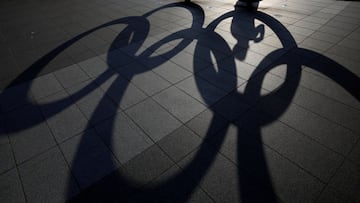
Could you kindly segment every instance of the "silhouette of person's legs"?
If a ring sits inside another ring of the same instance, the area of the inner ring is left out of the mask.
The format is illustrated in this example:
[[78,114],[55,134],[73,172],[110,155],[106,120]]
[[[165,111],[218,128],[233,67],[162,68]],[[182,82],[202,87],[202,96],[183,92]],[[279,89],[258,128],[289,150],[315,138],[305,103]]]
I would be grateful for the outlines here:
[[250,9],[257,9],[258,7],[259,1],[261,0],[238,0],[235,5],[235,7],[238,7]]

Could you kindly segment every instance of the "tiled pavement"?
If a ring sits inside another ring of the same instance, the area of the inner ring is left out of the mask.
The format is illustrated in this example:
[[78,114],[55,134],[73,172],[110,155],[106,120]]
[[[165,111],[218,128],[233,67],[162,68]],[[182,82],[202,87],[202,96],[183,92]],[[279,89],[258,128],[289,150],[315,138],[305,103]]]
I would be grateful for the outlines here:
[[264,0],[257,11],[234,10],[234,0],[197,0],[190,4],[172,0],[107,0],[37,1],[0,1],[0,8],[0,156],[0,202],[62,202],[69,200],[76,202],[304,202],[360,202],[360,59],[360,2],[327,0]]

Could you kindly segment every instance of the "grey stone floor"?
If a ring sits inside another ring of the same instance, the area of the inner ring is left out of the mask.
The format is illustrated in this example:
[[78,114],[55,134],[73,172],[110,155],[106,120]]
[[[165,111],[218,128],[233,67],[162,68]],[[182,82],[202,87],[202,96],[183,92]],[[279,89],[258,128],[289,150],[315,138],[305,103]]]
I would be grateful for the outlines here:
[[190,4],[172,0],[132,0],[18,1],[0,1],[0,202],[160,202],[360,202],[360,2],[327,0],[263,0],[257,11],[234,10],[234,0],[197,0]]

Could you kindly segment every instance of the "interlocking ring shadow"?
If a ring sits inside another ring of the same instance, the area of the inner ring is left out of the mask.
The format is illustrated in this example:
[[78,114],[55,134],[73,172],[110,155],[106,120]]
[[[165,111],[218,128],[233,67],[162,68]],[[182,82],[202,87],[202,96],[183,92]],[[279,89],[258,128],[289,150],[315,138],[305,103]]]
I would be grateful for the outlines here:
[[[202,28],[204,21],[204,12],[200,6],[190,3],[186,4],[176,3],[163,6],[138,17],[127,17],[104,24],[81,34],[56,48],[33,64],[21,75],[13,81],[12,85],[16,84],[25,79],[34,79],[44,67],[59,54],[74,43],[97,30],[116,24],[124,24],[129,25],[119,35],[112,45],[112,49],[126,46],[130,44],[135,45],[132,51],[126,52],[136,60],[145,61],[152,65],[148,69],[131,71],[129,82],[133,76],[152,69],[163,63],[180,52],[194,40],[198,40],[194,54],[194,58],[210,59],[212,53],[217,61],[218,69],[210,71],[211,78],[223,77],[223,73],[229,73],[233,76],[237,76],[235,58],[244,59],[244,55],[235,55],[239,52],[236,47],[233,51],[224,39],[215,30],[219,23],[228,18],[234,18],[232,25],[234,29],[239,25],[237,20],[246,19],[245,26],[252,26],[255,18],[270,27],[281,41],[283,48],[274,51],[265,57],[258,67],[242,94],[236,91],[237,81],[229,79],[233,94],[231,104],[245,102],[252,104],[270,103],[281,95],[284,102],[273,111],[272,117],[260,118],[256,111],[251,115],[249,120],[236,121],[230,120],[219,133],[213,133],[214,128],[223,119],[217,114],[213,117],[207,133],[194,158],[183,168],[186,173],[177,173],[155,186],[148,187],[144,186],[140,187],[117,171],[90,187],[72,201],[94,202],[98,201],[117,202],[121,201],[152,202],[170,201],[185,202],[190,198],[216,157],[226,137],[226,132],[231,124],[241,129],[244,123],[250,123],[255,132],[250,136],[245,136],[239,133],[237,140],[238,148],[238,162],[243,168],[238,170],[239,184],[239,191],[241,200],[247,202],[276,202],[277,198],[274,191],[264,155],[260,131],[261,127],[274,121],[284,113],[290,104],[295,94],[301,78],[301,66],[305,65],[329,77],[359,100],[359,78],[336,62],[320,54],[304,49],[298,48],[296,42],[288,31],[280,22],[268,15],[259,11],[248,13],[234,11],[226,13],[213,21],[206,28]],[[138,56],[134,55],[148,35],[150,24],[146,18],[156,12],[171,7],[182,7],[190,11],[193,17],[192,26],[188,29],[177,32],[165,37],[154,44]],[[269,71],[281,64],[287,64],[286,80],[280,87],[264,96],[259,95],[263,79]],[[67,98],[40,106],[54,109],[47,119],[66,109],[71,104],[77,101],[93,91],[93,86],[90,84],[73,94],[71,99]],[[210,109],[216,112],[221,111],[218,104],[213,105],[213,101],[207,96],[206,87],[202,84],[199,76],[195,73],[195,80],[200,93]],[[128,85],[115,80],[107,91],[118,91],[117,98],[113,98],[118,106]],[[181,39],[180,43],[168,52],[154,57],[150,55],[162,45],[177,39]],[[327,67],[315,66],[311,63],[302,64],[302,60],[289,60],[289,58],[298,57],[308,55],[322,61],[326,62]],[[83,137],[79,145],[71,167],[81,167],[82,151],[86,143]],[[93,81],[98,84],[106,82],[114,73],[109,69]],[[106,100],[101,100],[89,121],[89,126],[101,112]],[[261,26],[253,29],[253,41],[261,41],[263,33]],[[12,129],[12,132],[20,131],[36,125],[41,121],[34,120],[16,129]],[[22,91],[21,98],[25,101],[29,101],[27,96],[31,83]],[[228,63],[222,63],[220,57],[222,53],[234,58]],[[111,133],[102,136],[104,143],[111,143],[113,134]],[[197,176],[190,182],[185,181],[192,171],[196,171]],[[111,157],[107,157],[104,161],[109,168],[114,165]],[[69,177],[68,186],[68,197],[72,195],[71,182]],[[107,60],[109,64],[115,59],[116,55],[109,54]],[[115,120],[111,120],[109,132],[113,131]],[[202,68],[198,64],[194,63],[194,72]],[[265,62],[274,58],[278,59],[269,65]],[[293,49],[285,56],[279,56],[289,49]],[[195,30],[200,31],[202,34],[193,34]],[[124,39],[129,39],[133,36],[130,43]],[[208,44],[209,38],[214,44]],[[234,111],[238,106],[232,106]],[[129,194],[135,194],[134,198]],[[118,43],[120,41],[125,44]]]
[[[281,96],[285,102],[274,110],[271,117],[259,118],[256,112],[251,114],[252,129],[256,128],[256,133],[250,136],[238,135],[238,163],[246,168],[238,171],[240,199],[245,202],[277,202],[277,198],[272,187],[271,180],[267,166],[261,140],[261,127],[274,121],[284,113],[290,104],[300,82],[302,65],[312,67],[312,64],[300,64],[302,60],[288,60],[305,55],[309,57],[327,61],[342,76],[332,78],[350,92],[354,94],[353,85],[359,83],[359,79],[353,74],[333,61],[321,55],[311,51],[299,48],[291,35],[282,24],[275,19],[262,12],[241,13],[234,11],[225,14],[216,19],[200,32],[201,34],[193,36],[193,40],[198,40],[195,49],[194,58],[200,58],[210,61],[211,53],[216,57],[218,69],[213,71],[208,76],[216,81],[216,77],[223,77],[223,70],[236,76],[236,63],[222,63],[220,55],[224,54],[242,59],[243,56],[236,55],[236,50],[231,50],[226,41],[218,34],[214,30],[218,24],[227,18],[235,18],[233,26],[239,26],[239,20],[247,19],[242,28],[250,31],[255,19],[259,20],[274,30],[283,45],[282,49],[275,50],[264,58],[257,68],[262,71],[255,70],[256,76],[250,77],[257,81],[250,80],[249,85],[242,94],[235,92],[236,97],[231,97],[233,103],[246,101],[250,103],[270,103]],[[130,191],[136,194],[134,199],[127,201],[144,202],[173,201],[182,202],[187,201],[198,185],[215,159],[223,143],[230,124],[234,124],[241,128],[244,123],[230,122],[225,125],[223,130],[218,133],[214,133],[213,127],[221,125],[222,119],[216,113],[209,126],[208,132],[196,154],[184,169],[185,173],[195,173],[194,182],[184,182],[186,175],[182,173],[176,174],[155,186],[136,188],[132,187],[131,181],[126,180],[119,172],[109,176],[114,185],[106,186],[109,182],[107,181],[91,188],[85,199],[87,201],[97,199],[92,195],[100,190],[103,192],[100,199],[105,198],[109,201],[125,200]],[[291,77],[291,82],[284,82],[281,87],[264,96],[260,97],[261,82],[269,71],[281,64],[285,64],[292,70],[287,71],[286,81]],[[213,104],[213,100],[207,97],[207,87],[203,85],[199,76],[195,73],[195,80],[200,93],[211,110],[218,111],[218,106]],[[253,36],[252,40],[259,42],[263,35],[263,25],[253,29]],[[279,58],[270,65],[266,62],[290,49],[294,50],[285,56]],[[334,70],[317,67],[312,68],[331,76]],[[194,62],[194,73],[202,69],[200,64]],[[229,78],[235,91],[237,86],[236,81]],[[347,84],[343,82],[343,77],[348,78]],[[105,190],[113,190],[115,188],[113,194]],[[122,194],[118,189],[122,187]]]

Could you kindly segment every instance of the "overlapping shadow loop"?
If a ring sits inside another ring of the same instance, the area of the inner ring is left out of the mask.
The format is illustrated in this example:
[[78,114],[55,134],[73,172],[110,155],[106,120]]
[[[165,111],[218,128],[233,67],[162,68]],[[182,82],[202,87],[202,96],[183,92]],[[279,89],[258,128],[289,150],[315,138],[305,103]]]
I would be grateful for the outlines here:
[[[202,165],[202,172],[206,173],[206,169],[210,166],[213,159],[208,157],[215,157],[222,145],[226,136],[227,131],[231,123],[240,128],[250,128],[251,133],[241,134],[249,130],[241,131],[239,129],[237,139],[237,162],[239,166],[238,176],[239,190],[241,202],[277,202],[278,198],[275,194],[265,157],[264,149],[261,139],[261,128],[274,121],[282,115],[290,105],[293,98],[300,83],[301,75],[301,66],[305,65],[331,78],[340,85],[357,99],[359,99],[359,78],[344,67],[332,60],[322,55],[315,52],[297,47],[296,42],[289,31],[278,21],[274,18],[260,11],[241,13],[234,11],[225,14],[221,16],[208,25],[206,33],[212,40],[216,46],[201,46],[201,40],[200,38],[195,50],[194,58],[207,58],[209,61],[212,53],[217,61],[217,68],[214,67],[207,76],[216,81],[215,77],[222,77],[230,72],[233,76],[237,76],[235,58],[225,63],[220,62],[222,56],[215,54],[222,52],[231,57],[233,51],[222,37],[214,31],[220,22],[228,18],[232,18],[236,17],[241,19],[241,15],[245,16],[244,20],[250,16],[253,19],[257,19],[272,29],[280,41],[283,47],[272,52],[266,56],[264,58],[252,73],[243,93],[237,92],[237,86],[236,81],[229,77],[234,90],[231,94],[236,95],[229,98],[233,100],[229,103],[233,109],[228,111],[237,111],[237,108],[243,108],[242,102],[251,105],[257,105],[261,108],[271,108],[271,116],[264,116],[256,110],[252,110],[246,113],[246,116],[235,121],[227,123],[226,129],[216,134],[212,134],[212,127],[217,126],[221,119],[218,114],[214,114],[207,134],[203,143],[210,142],[214,148],[211,152],[202,146],[194,159],[199,161],[204,158],[202,154],[206,155],[208,159],[207,163]],[[280,86],[266,95],[261,96],[260,91],[266,75],[270,71],[280,65],[287,65],[287,71],[285,77],[285,82]],[[201,85],[202,81],[198,75],[195,75],[197,86],[204,100],[215,113],[227,108],[217,104],[210,107],[212,100],[207,97],[207,88]],[[308,57],[321,62],[320,64],[313,63],[311,60],[305,60],[304,56]],[[194,72],[201,70],[201,66],[194,62]],[[274,61],[269,65],[266,61]],[[326,64],[326,67],[321,67],[321,64]],[[226,101],[221,105],[227,105]],[[282,102],[278,103],[280,97]],[[230,26],[237,26],[235,23]],[[234,58],[237,53],[233,53]],[[276,103],[276,106],[271,106]]]
[[[251,124],[255,131],[252,136],[238,135],[238,163],[240,163],[239,178],[239,190],[241,201],[246,202],[277,202],[278,198],[274,191],[265,158],[260,131],[261,127],[273,122],[283,114],[290,104],[298,88],[301,76],[301,65],[308,65],[312,68],[313,64],[302,64],[301,60],[294,60],[294,58],[304,56],[302,52],[327,61],[340,76],[333,74],[322,68],[313,67],[317,70],[329,76],[358,98],[351,84],[359,84],[359,78],[332,60],[310,51],[298,48],[294,38],[280,22],[264,13],[260,12],[249,13],[253,18],[261,21],[271,28],[281,41],[283,48],[274,51],[265,57],[256,69],[261,71],[254,71],[256,82],[250,81],[243,94],[237,93],[235,100],[241,102],[259,103],[270,104],[280,96],[285,102],[275,108],[271,117],[263,117],[257,119],[259,115],[254,114],[256,121]],[[72,201],[89,202],[105,201],[110,202],[128,201],[133,202],[187,202],[214,161],[218,152],[222,145],[231,122],[227,123],[225,130],[220,133],[212,134],[216,129],[217,123],[224,119],[214,115],[203,142],[195,155],[183,169],[187,173],[196,172],[192,182],[186,181],[187,177],[184,173],[176,173],[167,179],[154,185],[148,186],[138,186],[136,182],[128,179],[119,171],[113,173],[89,188]],[[218,62],[218,70],[213,70],[211,78],[220,76],[225,69],[233,75],[237,75],[234,61],[225,64],[220,62],[220,56],[216,54],[218,50],[230,56],[234,54],[225,40],[218,34],[214,30],[220,22],[235,15],[242,15],[236,12],[229,12],[216,19],[206,28],[201,31],[216,44],[216,47],[200,46],[203,39],[200,35],[193,35],[193,39],[197,39],[198,43],[195,49],[194,58],[201,58],[210,60],[211,51]],[[285,82],[277,89],[264,96],[260,95],[262,82],[269,71],[281,64],[286,64],[288,69],[285,78]],[[161,44],[178,38],[184,35],[189,36],[190,30],[184,30],[169,36],[154,44],[150,50],[156,50]],[[206,87],[202,85],[199,77],[195,75],[197,85],[204,100],[212,110],[216,111],[216,105],[212,106],[212,100],[207,97]],[[145,53],[139,55],[138,59],[152,60],[149,54]],[[194,73],[201,69],[198,63],[194,63]],[[294,49],[284,57],[278,57],[290,49]],[[112,135],[108,133],[106,142],[111,142]],[[274,58],[278,59],[270,65],[266,62]],[[344,82],[340,78],[347,78],[352,82]],[[237,86],[236,81],[232,81],[234,90]],[[241,123],[233,122],[240,129]],[[116,82],[110,87],[116,89]],[[120,102],[122,94],[117,98]],[[169,52],[167,57],[172,56],[171,52]],[[136,71],[133,75],[141,73]],[[159,64],[155,62],[153,67]]]
[[[202,26],[202,23],[204,18],[203,11],[198,5],[190,3],[172,3],[153,10],[141,16],[134,16],[126,17],[112,21],[96,27],[80,34],[60,45],[36,61],[8,85],[5,89],[15,86],[23,82],[23,87],[17,94],[17,100],[30,105],[27,106],[41,107],[44,108],[53,109],[46,119],[47,119],[57,114],[65,109],[70,105],[79,100],[93,91],[94,84],[101,85],[111,77],[113,73],[110,68],[99,76],[86,86],[77,92],[72,94],[70,98],[65,98],[49,103],[42,104],[40,105],[33,103],[29,96],[32,83],[23,81],[29,81],[36,78],[46,67],[54,59],[65,50],[83,38],[93,33],[98,30],[111,26],[121,24],[128,25],[116,38],[109,49],[109,53],[114,50],[131,45],[134,52],[130,51],[127,53],[137,59],[144,59],[146,58],[154,62],[158,65],[165,62],[164,57],[170,57],[176,54],[191,41],[185,39],[181,42],[173,49],[166,53],[152,57],[150,57],[151,51],[145,52],[136,58],[135,53],[146,39],[148,35],[150,27],[150,23],[146,18],[164,9],[174,7],[182,7],[190,11],[194,19],[190,29]],[[36,125],[44,121],[38,120],[31,120],[16,128],[9,129],[9,133],[20,131]],[[148,50],[153,50],[170,41],[177,39],[182,35],[178,33],[157,42]],[[110,55],[107,59],[108,63],[116,59],[116,55]],[[5,90],[2,94],[6,93]]]
[[[225,138],[226,131],[221,134],[212,134],[216,129],[217,123],[224,119],[215,116],[212,120],[207,133],[202,144],[197,152],[187,165],[183,168],[187,175],[181,172],[173,174],[167,179],[154,185],[148,187],[144,186],[138,187],[132,180],[128,180],[121,172],[116,172],[110,175],[88,189],[73,201],[90,202],[102,201],[117,202],[121,201],[142,202],[164,202],[168,201],[177,202],[186,202],[198,186],[212,164]],[[258,201],[275,202],[276,198],[272,187],[270,178],[268,174],[261,143],[258,135],[257,140],[247,144],[254,147],[255,154],[248,154],[248,158],[256,160],[257,170],[262,173],[261,180],[247,179],[249,176],[239,170],[241,187],[241,198],[245,201]],[[229,12],[216,19],[206,28],[201,31],[206,36],[206,40],[210,40],[216,45],[216,49],[230,56],[233,55],[232,51],[225,40],[213,30],[222,21],[235,15],[240,15],[236,12]],[[215,57],[219,62],[219,52],[212,50],[207,46],[199,46],[204,39],[201,34],[192,37],[198,40],[198,45],[195,49],[194,58],[210,59],[210,52],[213,52]],[[244,95],[239,94],[237,100],[242,101],[248,95],[259,100],[261,84],[256,84],[259,85],[247,91]],[[270,68],[265,61],[279,54],[283,50],[278,50],[268,55],[257,68],[267,70],[260,78],[261,81],[267,72],[277,65],[275,64]],[[225,68],[236,76],[236,67],[234,62],[224,68],[222,63],[218,63],[218,70],[213,72],[214,77],[221,75]],[[209,105],[212,110],[212,100],[207,97],[206,87],[202,85],[198,77],[195,75],[198,88],[205,102]],[[272,18],[268,18],[266,14],[258,13],[257,18],[266,22],[269,26],[274,25],[282,26],[279,22]],[[286,38],[291,40],[281,40],[285,47],[295,47],[296,44],[291,35],[287,33]],[[297,68],[299,72],[302,65],[284,61],[279,61],[279,64],[284,63],[291,64],[293,69]],[[197,174],[190,183],[185,181],[189,174],[194,172]],[[201,69],[198,63],[194,63],[194,73]],[[105,142],[111,142],[112,135],[108,134]],[[236,81],[232,79],[234,90],[237,86]],[[135,198],[127,199],[131,194],[135,194]],[[114,82],[112,88],[116,89],[116,82]],[[283,108],[279,114],[286,110],[286,107]],[[296,86],[292,86],[294,88],[293,95],[296,90]],[[174,38],[171,34],[168,39]],[[229,128],[229,122],[225,128]],[[155,44],[155,49],[159,46]],[[149,57],[140,55],[139,57]],[[209,143],[213,144],[209,148]],[[178,36],[179,32],[174,35]],[[121,96],[118,97],[120,102]],[[241,141],[239,144],[244,145]],[[238,160],[243,162],[246,160]],[[271,95],[266,96],[271,98]]]
[[[258,72],[255,78],[260,82],[248,83],[252,85],[247,87],[242,95],[239,93],[235,99],[241,102],[245,101],[270,103],[275,98],[286,95],[285,102],[280,108],[277,108],[272,117],[261,118],[254,126],[257,132],[251,138],[238,134],[238,162],[246,168],[243,170],[239,170],[239,191],[241,200],[245,202],[276,202],[277,198],[272,187],[271,180],[267,166],[261,141],[260,127],[265,125],[273,121],[284,113],[289,105],[298,87],[301,76],[301,60],[288,60],[289,55],[278,58],[275,62],[270,65],[266,62],[282,54],[287,50],[292,48],[298,50],[295,40],[282,24],[275,19],[261,12],[249,14],[255,18],[266,24],[273,30],[280,40],[284,48],[275,51],[266,56],[256,69],[262,70]],[[212,134],[212,133],[222,118],[215,116],[212,120],[204,140],[196,154],[192,159],[184,168],[184,172],[192,172],[196,171],[197,176],[192,178],[195,180],[191,182],[186,181],[188,176],[183,173],[176,173],[162,182],[148,187],[144,186],[138,186],[136,182],[128,179],[120,172],[116,172],[110,175],[88,189],[73,201],[91,202],[102,201],[117,202],[122,201],[145,202],[173,201],[178,202],[184,202],[188,200],[197,187],[211,165],[213,163],[226,135],[226,130],[219,134]],[[270,70],[281,64],[285,64],[292,70],[287,72],[286,81],[291,77],[291,83],[286,82],[279,88],[264,96],[260,96],[260,91],[264,77]],[[229,12],[213,21],[208,27],[202,30],[216,45],[216,49],[228,55],[232,56],[232,51],[224,39],[214,31],[217,25],[225,19],[240,14],[236,12]],[[165,43],[185,36],[189,37],[189,33],[191,33],[191,29],[177,32],[156,43],[147,50],[150,52],[144,52],[134,58],[147,61],[153,64],[148,70],[159,65],[158,58],[154,58],[150,57],[152,50],[155,50]],[[197,35],[188,41],[184,41],[178,45],[175,49],[160,56],[164,58],[168,58],[177,53],[176,49],[183,48],[194,39],[198,40],[198,46],[196,46],[194,58],[206,58],[210,59],[210,52],[213,52],[216,59],[220,61],[217,51],[214,51],[205,46],[200,46],[203,39],[201,35]],[[234,75],[237,75],[235,63],[226,63],[227,67],[222,66],[226,64],[219,62],[217,71],[213,71],[213,76],[221,75],[225,69]],[[201,83],[198,77],[195,75],[196,81],[200,92],[205,102],[207,102],[212,110],[216,111],[211,104],[211,100],[203,95],[207,95],[206,89]],[[338,66],[346,76],[355,79],[352,73],[346,72],[345,68]],[[113,134],[109,133],[105,138],[105,142],[111,143]],[[112,85],[109,90],[119,90],[116,80]],[[121,89],[117,100],[120,102],[123,92],[126,88],[126,86]],[[78,152],[78,156],[72,164],[74,166],[82,162],[76,160],[81,158]],[[194,63],[194,73],[201,67]],[[99,107],[93,115],[93,119],[101,109]],[[146,70],[131,73],[134,76]],[[82,144],[81,143],[77,151],[82,151]],[[234,90],[236,88],[236,81],[233,81]],[[209,142],[213,145],[211,147],[207,146]],[[224,127],[227,129],[231,123]],[[291,52],[297,56],[297,52]],[[296,71],[297,74],[290,75]],[[111,164],[110,156],[108,162]]]
[[[203,9],[195,4],[186,5],[179,3],[166,5],[139,17],[129,17],[109,22],[83,33],[61,45],[37,61],[26,71],[12,82],[10,86],[17,84],[26,79],[34,79],[50,61],[67,48],[80,39],[100,29],[117,24],[130,25],[122,31],[115,41],[120,43],[113,43],[111,50],[131,44],[135,45],[134,51],[127,53],[136,60],[147,61],[152,65],[146,70],[139,70],[133,71],[129,79],[138,74],[156,67],[179,52],[195,39],[199,39],[199,45],[202,39],[198,36],[189,37],[194,29],[201,29],[204,19]],[[267,55],[257,68],[261,70],[255,77],[260,82],[248,83],[253,86],[246,87],[244,94],[238,93],[235,99],[241,102],[245,100],[258,103],[271,101],[279,95],[286,96],[284,104],[274,112],[274,117],[261,119],[255,126],[258,131],[251,139],[238,134],[238,163],[244,163],[245,170],[239,170],[239,179],[241,199],[246,202],[257,201],[276,202],[276,197],[272,185],[261,142],[260,127],[274,121],[285,112],[296,92],[301,76],[301,63],[297,60],[291,61],[284,57],[280,57],[276,62],[269,65],[265,61],[281,54],[285,50],[279,49]],[[129,194],[138,192],[142,195],[133,201],[154,202],[172,200],[179,202],[184,202],[188,200],[213,162],[225,138],[226,130],[215,136],[210,133],[220,119],[216,115],[212,120],[204,140],[195,156],[183,170],[188,171],[197,171],[198,175],[193,182],[183,182],[186,178],[183,173],[176,174],[155,186],[149,187],[138,187],[133,181],[126,178],[119,171],[104,179],[108,181],[105,188],[90,188],[73,201],[95,202],[99,201],[118,202],[124,200],[128,200]],[[305,52],[326,61],[331,65],[330,69],[320,68],[311,64],[305,64],[331,78],[347,90],[359,100],[359,91],[353,87],[354,84],[360,87],[358,77],[335,62],[319,54],[303,49],[298,48],[292,36],[280,22],[264,13],[254,11],[253,16],[273,29],[283,45],[283,49],[294,48],[298,52]],[[170,35],[157,42],[146,51],[137,56],[135,54],[148,35],[150,25],[146,18],[159,10],[172,7],[183,7],[190,10],[193,16],[193,23],[191,28]],[[285,64],[299,74],[290,75],[287,71],[286,79],[292,76],[291,83],[284,82],[279,88],[264,96],[260,96],[261,82],[269,71],[280,64]],[[41,105],[49,108],[56,107],[49,117],[53,116],[67,108],[69,104],[82,98],[93,91],[92,85],[90,84],[72,95],[72,99],[68,98],[51,103]],[[239,14],[235,12],[229,12],[212,22],[205,30],[209,37],[222,46],[217,48],[231,56],[232,51],[223,38],[214,31],[217,25],[225,19]],[[184,39],[175,47],[162,55],[151,56],[154,50],[175,39]],[[225,70],[237,76],[235,62],[231,63],[224,67],[222,63],[218,63],[218,70],[211,73],[215,77]],[[107,91],[115,90],[119,91],[118,98],[114,101],[119,105],[128,84],[123,85],[119,90],[118,85],[120,80],[115,80]],[[196,46],[194,57],[210,58],[211,49],[203,46]],[[85,147],[85,140],[81,140],[71,167],[75,167],[81,164],[81,152]],[[108,70],[92,82],[102,84],[112,76],[112,72]],[[92,116],[88,124],[101,112],[104,100],[102,99]],[[206,95],[206,90],[195,75],[196,81],[201,95]],[[22,94],[21,99],[30,102],[27,96],[31,85],[30,83]],[[37,120],[13,131],[22,130],[38,124]],[[242,172],[253,168],[259,176],[255,178],[247,173]],[[105,143],[111,143],[113,134],[109,133],[103,137]],[[215,111],[207,97],[203,97],[204,101],[208,103],[211,109]],[[106,61],[111,62],[116,55],[109,55]],[[245,145],[253,147],[250,155],[245,147]],[[68,196],[71,196],[70,181],[68,181]],[[195,71],[200,68],[197,63],[193,63]],[[111,132],[114,127],[114,120],[111,120],[112,125],[109,130]],[[107,164],[114,165],[108,156]],[[212,143],[211,151],[207,146],[208,142]],[[233,84],[235,90],[237,85],[235,80]],[[219,56],[215,54],[215,58],[219,60]],[[227,129],[231,123],[227,123]]]
[[[270,100],[278,94],[286,89],[289,93],[285,104],[277,109],[276,117],[269,120],[261,120],[267,123],[272,121],[285,112],[293,97],[300,79],[300,74],[292,78],[294,83],[290,86],[285,82],[276,90],[264,96],[260,95],[261,86],[265,76],[270,70],[281,64],[287,64],[288,68],[300,73],[301,65],[296,61],[287,61],[286,58],[281,58],[270,65],[266,62],[283,54],[285,49],[296,48],[297,46],[295,41],[291,35],[282,24],[275,19],[262,12],[243,12],[232,11],[221,16],[208,25],[206,34],[214,41],[215,46],[201,46],[201,39],[199,39],[198,46],[196,46],[194,57],[205,58],[210,59],[212,52],[217,62],[217,69],[213,68],[208,73],[209,78],[215,79],[217,77],[223,77],[229,73],[236,77],[237,75],[235,62],[235,58],[224,63],[221,62],[221,56],[215,53],[224,53],[231,58],[236,55],[223,38],[219,34],[214,31],[220,22],[228,18],[236,18],[240,20],[258,20],[270,27],[279,38],[284,48],[274,51],[265,57],[260,63],[250,78],[256,78],[257,82],[249,81],[245,89],[244,93],[237,93],[237,80],[229,77],[229,85],[233,90],[230,105],[238,103],[240,104],[232,106],[230,111],[237,111],[237,108],[244,108],[242,104],[247,103],[252,105],[258,102]],[[237,162],[240,168],[238,172],[239,182],[239,191],[242,202],[276,202],[277,198],[272,187],[271,180],[267,166],[260,136],[260,127],[266,123],[258,123],[257,130],[257,135],[250,138],[243,135],[239,134],[237,138],[237,150],[238,158]],[[227,123],[226,129],[216,134],[211,133],[212,126],[218,126],[218,122],[222,120],[219,114],[215,113],[210,125],[207,136],[205,138],[204,143],[211,142],[214,148],[210,157],[215,157],[222,145],[231,122]],[[212,101],[205,97],[202,98],[207,103],[214,112],[218,112],[224,110],[223,106],[218,104],[210,106]],[[206,89],[201,84],[201,78],[197,75],[195,75],[196,82],[201,95],[206,95]],[[209,156],[209,152],[205,152],[206,147],[200,149],[195,159],[202,159],[202,154]],[[212,160],[208,159],[207,166],[202,166],[205,173],[207,167],[211,165]],[[198,64],[194,63],[194,72],[201,68]],[[287,71],[286,80],[291,76],[290,71]],[[240,128],[241,126],[236,122],[232,122]],[[238,25],[233,21],[232,27]]]
[[[8,85],[9,88],[25,81],[35,79],[56,56],[57,56],[76,42],[100,29],[119,24],[128,25],[115,39],[110,48],[109,53],[114,50],[124,48],[131,45],[131,49],[126,49],[126,53],[134,59],[130,61],[144,61],[152,66],[145,69],[131,70],[133,75],[127,78],[130,81],[133,76],[152,69],[165,62],[178,53],[190,43],[193,39],[188,39],[188,35],[193,33],[193,31],[201,29],[204,21],[204,12],[200,6],[192,3],[172,3],[153,10],[141,16],[126,17],[106,23],[80,34],[57,47],[45,55],[35,62],[25,71]],[[138,56],[136,53],[148,36],[151,24],[146,18],[162,10],[173,7],[179,7],[188,10],[193,18],[190,28],[174,33],[160,40]],[[30,106],[50,109],[45,119],[49,119],[67,108],[71,105],[92,92],[97,85],[101,85],[115,74],[110,68],[100,75],[90,83],[77,92],[73,93],[70,97],[39,105],[33,103],[28,96],[31,88],[31,82],[25,83],[20,93],[17,98]],[[124,84],[119,77],[113,82],[108,91],[116,90],[118,98],[111,98],[119,105],[124,92],[128,84]],[[115,179],[117,184],[120,184],[125,187],[116,188],[115,195],[123,194],[118,189],[124,191],[139,191],[139,187],[133,187],[133,181],[129,180],[121,176]],[[87,141],[82,139],[79,144],[70,168],[74,169],[81,166],[81,152],[86,147]],[[180,43],[165,53],[152,56],[152,53],[163,45],[176,39],[181,39]],[[11,133],[30,128],[44,121],[42,120],[32,120],[7,131]],[[87,128],[91,127],[92,122],[102,110],[103,104],[105,100],[102,98],[90,119]],[[75,183],[71,181],[69,176],[66,195],[70,198],[73,194],[73,184]],[[115,165],[111,157],[105,157],[104,163],[109,164],[105,167],[111,167]],[[117,54],[108,54],[107,63],[110,65],[112,61],[116,60]],[[170,188],[174,189],[174,181],[168,181],[167,185],[163,185],[162,190]],[[111,133],[103,136],[105,143],[113,138]],[[122,199],[129,197],[127,192],[123,195],[116,197]],[[175,183],[182,182],[182,176],[177,176]],[[146,189],[146,193],[151,197],[154,193]],[[112,124],[109,131],[113,129],[113,120],[109,120]],[[186,197],[190,195],[183,195],[180,197]],[[187,189],[187,193],[192,192]]]
[[[71,200],[75,202],[96,202],[100,201],[113,202],[126,201],[130,197],[134,199],[128,201],[140,201],[152,202],[165,201],[166,198],[174,199],[179,202],[183,202],[187,200],[196,187],[196,184],[191,185],[186,183],[186,188],[184,180],[187,180],[182,173],[173,176],[163,183],[157,186],[148,188],[140,185],[133,180],[126,178],[120,171],[116,171],[104,179],[112,180],[99,187],[94,186],[89,188],[79,196]],[[196,30],[200,30],[204,21],[204,13],[201,7],[195,4],[190,3],[184,4],[172,4],[162,8],[169,8],[175,6],[180,6],[185,8],[191,12],[193,20],[190,28],[178,31],[169,35],[158,41],[136,56],[136,54],[141,46],[128,48],[126,43],[119,46],[126,49],[126,53],[134,59],[134,61],[146,64],[146,67],[142,64],[138,68],[136,63],[116,70],[122,75],[125,75],[127,80],[130,82],[134,76],[152,70],[177,54],[191,43],[194,39],[192,36]],[[120,103],[129,83],[124,83],[121,76],[114,80],[106,92],[116,92],[112,99],[118,106]],[[71,167],[76,168],[80,168],[87,170],[98,170],[97,166],[90,166],[90,168],[85,169],[81,162],[86,154],[82,153],[87,147],[86,135],[81,140],[79,144],[73,161]],[[113,143],[114,126],[116,115],[107,120],[108,125],[107,133],[103,133],[101,137],[104,143]],[[163,45],[178,39],[182,40],[172,48],[164,53],[160,53],[152,54]],[[97,106],[88,123],[91,124],[103,110],[102,106],[106,105],[106,101],[102,99]],[[103,158],[101,167],[112,168],[117,167],[111,155]],[[125,29],[117,38],[124,40],[123,34],[129,38],[131,37],[131,33]],[[68,197],[70,198],[72,194],[72,183],[70,179],[68,181]],[[110,64],[118,55],[108,54],[107,61]],[[110,48],[119,48],[118,40],[114,40]],[[149,17],[154,11],[144,15],[144,17]],[[184,190],[179,191],[179,184],[182,185]],[[141,193],[141,196],[131,196],[137,193]],[[97,189],[93,193],[93,188]],[[155,11],[161,10],[157,8]]]

